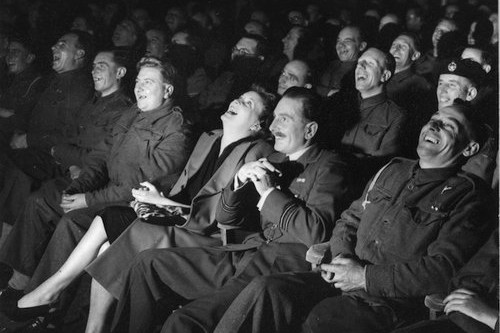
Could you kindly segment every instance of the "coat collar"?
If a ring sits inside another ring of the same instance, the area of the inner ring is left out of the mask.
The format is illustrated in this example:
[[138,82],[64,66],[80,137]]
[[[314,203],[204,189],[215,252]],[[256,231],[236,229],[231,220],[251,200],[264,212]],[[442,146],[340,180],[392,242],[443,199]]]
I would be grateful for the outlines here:
[[361,110],[371,108],[386,101],[387,99],[386,93],[384,92],[376,95],[365,99],[363,99],[360,94],[359,96],[360,104],[360,108]]
[[419,165],[417,160],[411,169],[416,186],[417,185],[421,185],[433,182],[445,180],[457,174],[458,171],[460,167],[456,165],[444,168],[432,168],[422,169]]

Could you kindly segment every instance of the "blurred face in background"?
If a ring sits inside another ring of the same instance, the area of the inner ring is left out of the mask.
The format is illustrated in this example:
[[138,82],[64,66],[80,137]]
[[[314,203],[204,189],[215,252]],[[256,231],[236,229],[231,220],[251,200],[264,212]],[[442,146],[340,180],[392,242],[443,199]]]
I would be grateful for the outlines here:
[[6,61],[8,68],[9,73],[14,75],[18,74],[22,72],[33,62],[35,58],[34,54],[30,53],[21,43],[13,41],[9,43],[8,50],[6,58]]

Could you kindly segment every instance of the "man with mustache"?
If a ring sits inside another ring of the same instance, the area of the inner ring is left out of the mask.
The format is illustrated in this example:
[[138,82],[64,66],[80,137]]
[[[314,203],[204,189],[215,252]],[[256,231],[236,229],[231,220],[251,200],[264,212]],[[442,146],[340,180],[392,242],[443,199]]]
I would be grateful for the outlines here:
[[[274,111],[274,120],[270,127],[275,139],[274,147],[280,154],[244,165],[237,173],[234,184],[224,190],[216,219],[223,224],[237,224],[250,202],[256,202],[260,212],[260,221],[249,221],[261,226],[263,231],[249,236],[243,243],[216,248],[211,247],[166,249],[145,251],[138,255],[131,269],[118,304],[116,332],[149,332],[154,324],[156,300],[163,297],[171,307],[192,300],[173,313],[164,325],[162,332],[186,332],[196,328],[211,332],[228,304],[245,286],[255,276],[293,270],[310,270],[303,256],[308,245],[329,237],[335,216],[346,199],[346,166],[337,154],[322,149],[313,142],[318,129],[320,97],[306,88],[293,87],[288,89]],[[269,163],[275,159],[284,161],[281,165]]]
[[417,149],[419,161],[396,158],[382,168],[366,186],[362,196],[352,203],[337,222],[329,243],[322,244],[324,252],[312,248],[308,253],[308,259],[317,268],[315,272],[285,273],[255,278],[233,302],[219,323],[214,332],[250,332],[281,332],[388,332],[402,324],[417,320],[428,313],[423,302],[424,296],[433,293],[446,292],[449,281],[457,270],[477,251],[494,227],[495,212],[492,193],[481,181],[460,172],[460,164],[478,152],[484,140],[481,123],[470,106],[459,102],[437,111],[421,131]]

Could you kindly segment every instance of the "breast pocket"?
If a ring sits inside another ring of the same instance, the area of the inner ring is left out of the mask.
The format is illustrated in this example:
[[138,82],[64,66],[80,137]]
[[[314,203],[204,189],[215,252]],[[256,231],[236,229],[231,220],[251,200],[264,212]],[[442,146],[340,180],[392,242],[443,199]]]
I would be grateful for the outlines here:
[[399,232],[393,233],[391,238],[387,245],[390,252],[399,257],[408,260],[420,257],[426,253],[429,245],[436,239],[443,224],[446,222],[448,213],[437,212],[421,207],[411,207],[405,206],[401,211],[399,215],[395,217],[395,221],[386,221],[391,224],[396,223],[395,227]]
[[381,137],[386,131],[386,127],[374,124],[366,124],[364,127],[364,132],[368,135],[374,137]]

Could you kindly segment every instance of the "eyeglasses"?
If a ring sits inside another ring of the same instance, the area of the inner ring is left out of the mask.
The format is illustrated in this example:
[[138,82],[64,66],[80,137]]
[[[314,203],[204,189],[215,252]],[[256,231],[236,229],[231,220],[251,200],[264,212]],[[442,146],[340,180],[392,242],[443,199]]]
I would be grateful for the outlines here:
[[294,83],[298,82],[298,80],[297,76],[293,75],[293,74],[283,71],[282,71],[280,75],[280,77],[284,78],[287,81],[296,82]]

